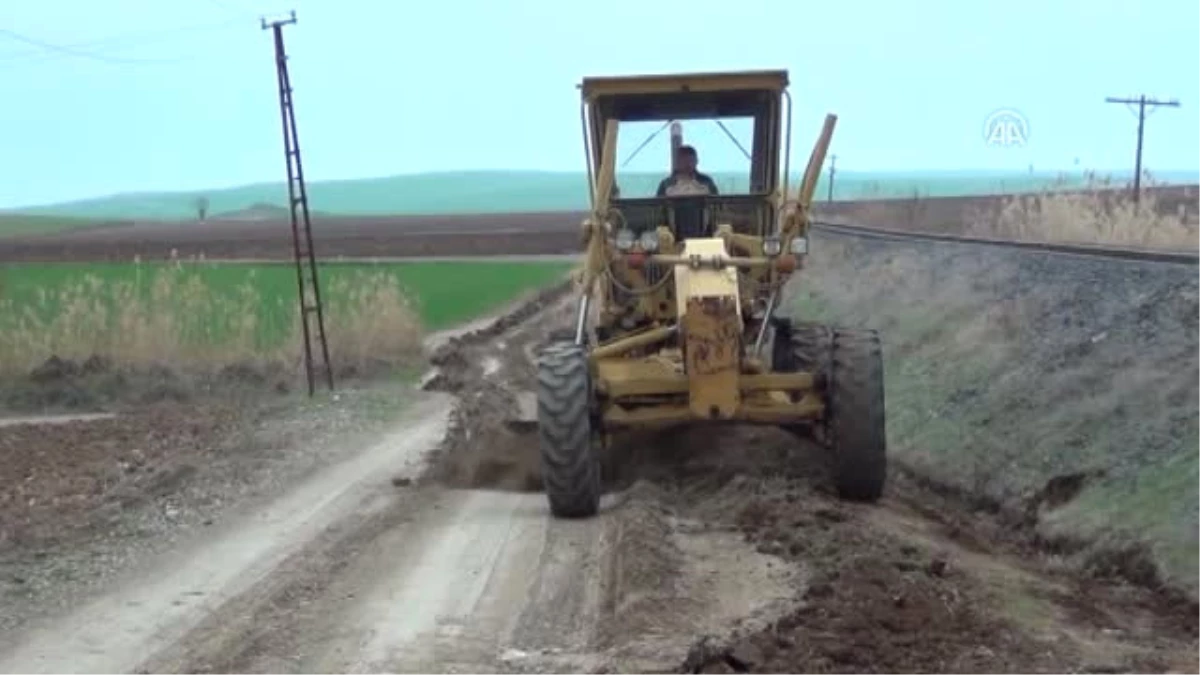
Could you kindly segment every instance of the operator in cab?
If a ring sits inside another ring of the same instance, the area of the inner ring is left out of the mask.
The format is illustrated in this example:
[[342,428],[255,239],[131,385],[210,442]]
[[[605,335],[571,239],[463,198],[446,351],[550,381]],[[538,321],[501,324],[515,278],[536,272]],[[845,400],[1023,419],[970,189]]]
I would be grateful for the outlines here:
[[662,197],[704,195],[718,195],[718,189],[711,177],[697,170],[698,158],[695,148],[688,145],[682,145],[676,150],[672,174],[661,181],[658,187],[657,196]]
[[[660,182],[657,192],[659,198],[683,197],[715,196],[719,194],[716,184],[711,177],[697,170],[697,152],[692,146],[681,145],[675,153],[672,174]],[[677,240],[712,236],[707,210],[703,204],[676,203],[663,208]]]

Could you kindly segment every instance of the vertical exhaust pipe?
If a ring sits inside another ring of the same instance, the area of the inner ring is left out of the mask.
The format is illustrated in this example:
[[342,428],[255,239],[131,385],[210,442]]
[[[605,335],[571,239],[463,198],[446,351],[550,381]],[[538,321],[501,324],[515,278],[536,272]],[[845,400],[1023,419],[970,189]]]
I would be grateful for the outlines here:
[[670,164],[673,174],[676,168],[675,163],[675,158],[678,150],[683,144],[683,132],[681,123],[677,121],[673,121],[670,125],[670,147],[671,151]]

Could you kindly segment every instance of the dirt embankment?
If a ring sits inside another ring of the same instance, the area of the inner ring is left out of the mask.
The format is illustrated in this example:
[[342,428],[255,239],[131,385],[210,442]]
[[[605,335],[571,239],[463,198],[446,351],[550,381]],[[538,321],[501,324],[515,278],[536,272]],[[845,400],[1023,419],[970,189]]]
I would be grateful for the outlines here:
[[886,363],[890,438],[896,462],[915,474],[968,496],[978,505],[993,509],[1073,566],[1100,573],[1117,572],[1151,587],[1165,583],[1196,596],[1198,395],[1197,283],[1195,266],[1126,262],[959,245],[861,240],[831,235],[817,238],[809,270],[796,286],[791,308],[799,314],[833,322],[866,325],[882,330]]

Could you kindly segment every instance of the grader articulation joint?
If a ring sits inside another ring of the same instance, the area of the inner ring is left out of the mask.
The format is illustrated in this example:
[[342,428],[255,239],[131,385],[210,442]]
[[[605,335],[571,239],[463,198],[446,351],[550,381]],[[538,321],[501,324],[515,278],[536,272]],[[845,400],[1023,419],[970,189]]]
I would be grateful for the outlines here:
[[[705,423],[742,423],[775,425],[812,436],[826,445],[834,482],[843,498],[873,502],[881,496],[887,474],[882,358],[877,333],[793,321],[778,314],[783,287],[809,254],[809,208],[837,117],[828,114],[794,198],[788,198],[788,156],[782,140],[792,135],[786,71],[756,72],[589,78],[581,84],[592,210],[583,227],[584,262],[576,325],[546,344],[538,355],[537,411],[543,482],[553,514],[559,517],[589,517],[598,511],[602,491],[600,457],[610,437],[623,430]],[[751,121],[752,133],[748,187],[730,194],[614,198],[617,143],[622,125],[646,122],[671,123],[674,146],[679,121],[710,120],[720,123],[727,117]],[[678,233],[702,231],[706,236],[678,237]]]

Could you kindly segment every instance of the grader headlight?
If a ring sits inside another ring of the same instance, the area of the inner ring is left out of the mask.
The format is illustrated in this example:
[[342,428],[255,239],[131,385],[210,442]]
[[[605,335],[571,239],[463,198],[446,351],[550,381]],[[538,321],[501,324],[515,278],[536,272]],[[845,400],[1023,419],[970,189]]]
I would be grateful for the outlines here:
[[636,239],[632,230],[628,228],[622,228],[617,233],[614,242],[616,249],[624,253],[630,251],[633,247]]
[[647,253],[656,253],[659,247],[659,237],[657,231],[649,230],[641,234],[638,242],[641,249]]
[[791,253],[795,255],[807,255],[809,248],[809,244],[807,236],[799,236],[794,238],[793,238],[790,245]]
[[771,235],[764,238],[762,242],[762,248],[764,256],[769,257],[774,257],[779,255],[782,251],[782,244],[780,238],[777,236]]

